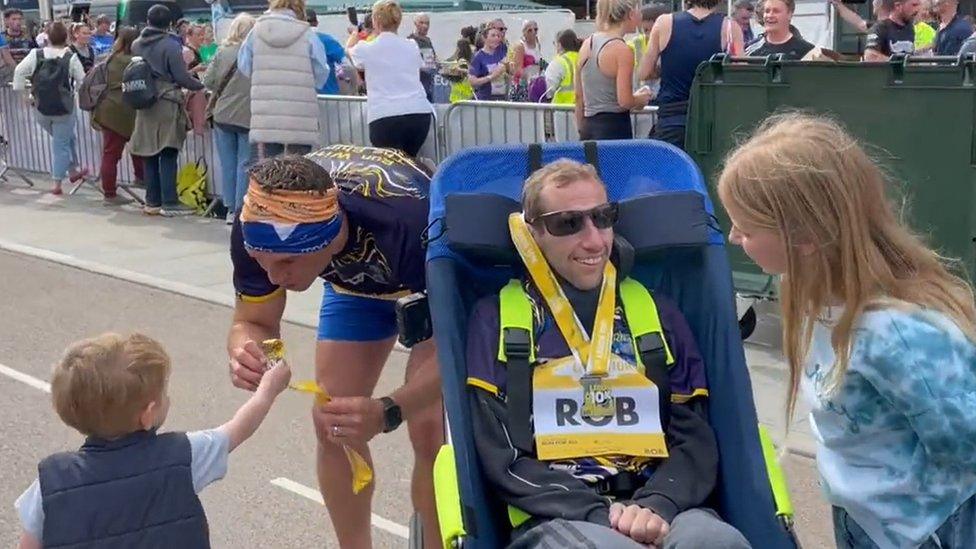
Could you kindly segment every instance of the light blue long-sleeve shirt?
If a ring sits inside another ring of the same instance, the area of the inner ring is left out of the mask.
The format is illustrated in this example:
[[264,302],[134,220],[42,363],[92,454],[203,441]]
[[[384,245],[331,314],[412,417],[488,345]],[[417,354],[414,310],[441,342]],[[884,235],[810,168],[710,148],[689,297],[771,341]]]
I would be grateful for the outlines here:
[[817,463],[826,497],[832,505],[842,507],[879,547],[914,548],[928,540],[956,509],[976,492],[976,347],[948,317],[940,313],[904,304],[864,312],[857,323],[848,370],[834,393],[827,391],[834,358],[830,343],[830,329],[818,322],[802,383],[805,396],[812,401],[811,423],[818,442]]
[[[324,46],[311,26],[305,36],[309,48],[309,52],[316,89],[322,88],[327,82],[330,72],[327,55]],[[238,65],[237,70],[246,76],[251,77],[253,62],[253,47],[254,33],[252,29],[244,40],[238,53]],[[293,12],[284,8],[283,10],[270,10],[266,13],[294,17]]]

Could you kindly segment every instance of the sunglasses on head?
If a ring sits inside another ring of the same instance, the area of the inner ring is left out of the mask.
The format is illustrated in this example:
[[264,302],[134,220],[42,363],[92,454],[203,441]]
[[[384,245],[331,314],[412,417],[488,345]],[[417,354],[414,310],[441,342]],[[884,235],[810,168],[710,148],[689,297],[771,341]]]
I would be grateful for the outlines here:
[[614,226],[618,218],[618,205],[614,203],[607,203],[588,210],[560,211],[543,214],[531,220],[530,224],[541,223],[552,236],[566,236],[578,233],[584,228],[586,218],[589,218],[597,229],[608,229]]

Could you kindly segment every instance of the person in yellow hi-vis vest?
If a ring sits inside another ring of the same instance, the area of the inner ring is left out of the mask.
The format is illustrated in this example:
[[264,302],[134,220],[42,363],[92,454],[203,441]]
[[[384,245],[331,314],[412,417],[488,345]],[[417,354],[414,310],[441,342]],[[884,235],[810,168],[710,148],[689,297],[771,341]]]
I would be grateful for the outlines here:
[[473,46],[467,38],[460,38],[457,43],[455,52],[447,61],[441,71],[441,75],[451,82],[450,102],[455,103],[459,101],[474,99],[474,91],[468,79],[469,66],[473,55]]
[[578,53],[581,43],[575,32],[570,28],[559,33],[556,42],[557,56],[547,68],[545,73],[546,87],[546,97],[550,98],[553,104],[575,104],[575,83],[578,73]]
[[659,87],[659,78],[652,81],[641,81],[638,71],[639,61],[647,50],[651,30],[658,17],[671,11],[667,5],[656,3],[652,3],[641,8],[641,22],[637,35],[627,41],[628,46],[634,51],[635,55],[634,75],[633,82],[635,89],[636,89],[646,84],[650,86],[655,96]]
[[689,326],[676,305],[621,272],[610,260],[617,211],[594,167],[563,158],[536,171],[523,186],[522,211],[509,216],[509,232],[528,274],[509,282],[500,293],[477,302],[469,323],[466,356],[475,443],[488,489],[508,506],[513,547],[582,546],[620,549],[698,547],[726,549],[751,547],[741,533],[704,506],[717,483],[718,447],[705,409],[708,395],[704,364]]

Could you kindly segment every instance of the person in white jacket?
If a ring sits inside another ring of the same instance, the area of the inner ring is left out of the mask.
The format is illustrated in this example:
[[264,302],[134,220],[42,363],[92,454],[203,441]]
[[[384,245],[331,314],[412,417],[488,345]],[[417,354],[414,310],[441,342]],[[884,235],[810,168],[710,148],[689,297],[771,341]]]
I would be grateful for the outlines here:
[[88,171],[79,165],[76,147],[74,90],[84,79],[84,69],[78,57],[72,53],[68,45],[68,31],[63,23],[54,22],[48,32],[49,44],[45,47],[31,50],[14,69],[13,90],[26,92],[27,80],[31,81],[31,89],[26,101],[34,108],[37,121],[52,138],[51,155],[51,173],[53,180],[52,194],[61,195],[64,181],[74,183],[86,176]]

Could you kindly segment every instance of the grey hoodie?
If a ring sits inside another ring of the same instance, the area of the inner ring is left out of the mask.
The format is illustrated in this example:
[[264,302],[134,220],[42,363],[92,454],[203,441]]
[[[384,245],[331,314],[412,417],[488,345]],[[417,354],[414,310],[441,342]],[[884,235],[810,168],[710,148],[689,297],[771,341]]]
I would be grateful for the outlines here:
[[194,91],[204,89],[203,84],[189,73],[182,55],[182,49],[178,37],[164,30],[147,26],[142,30],[138,39],[133,42],[132,49],[133,55],[146,59],[157,79],[164,82],[173,83],[181,87]]

